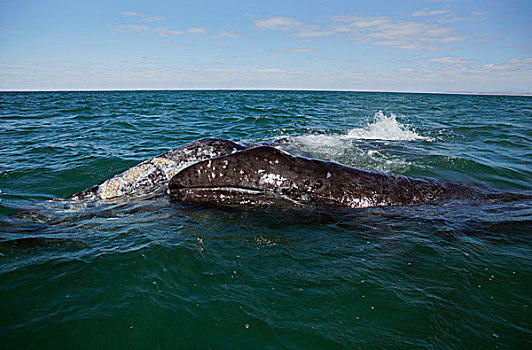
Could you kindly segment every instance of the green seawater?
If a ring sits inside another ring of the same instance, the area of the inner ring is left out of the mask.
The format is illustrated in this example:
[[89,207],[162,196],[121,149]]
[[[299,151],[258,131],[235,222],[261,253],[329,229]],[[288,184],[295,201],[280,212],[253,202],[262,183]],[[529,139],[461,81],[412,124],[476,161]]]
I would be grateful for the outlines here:
[[412,176],[468,182],[515,192],[532,192],[532,97],[336,92],[262,91],[138,91],[130,92],[0,92],[0,349],[179,349],[198,348],[229,349],[378,349],[532,349],[532,202],[528,200],[499,203],[448,202],[435,205],[334,210],[318,209],[234,208],[176,203],[166,195],[134,200],[73,205],[55,201],[96,184],[144,160],[202,137],[218,137],[238,141],[259,142],[285,138],[292,153],[340,162],[352,166]]

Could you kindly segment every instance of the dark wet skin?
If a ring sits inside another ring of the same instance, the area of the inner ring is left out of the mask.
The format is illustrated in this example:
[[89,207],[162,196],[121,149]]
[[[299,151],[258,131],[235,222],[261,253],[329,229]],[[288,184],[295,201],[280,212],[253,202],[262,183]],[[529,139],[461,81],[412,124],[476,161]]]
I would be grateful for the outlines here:
[[186,202],[206,202],[230,204],[273,205],[280,203],[306,204],[321,206],[359,208],[364,207],[410,205],[426,203],[436,203],[449,200],[483,201],[490,200],[511,200],[522,199],[524,195],[501,193],[471,184],[415,178],[373,171],[361,170],[336,163],[293,156],[270,146],[259,146],[228,155],[196,163],[182,170],[169,181],[169,192],[174,200]]

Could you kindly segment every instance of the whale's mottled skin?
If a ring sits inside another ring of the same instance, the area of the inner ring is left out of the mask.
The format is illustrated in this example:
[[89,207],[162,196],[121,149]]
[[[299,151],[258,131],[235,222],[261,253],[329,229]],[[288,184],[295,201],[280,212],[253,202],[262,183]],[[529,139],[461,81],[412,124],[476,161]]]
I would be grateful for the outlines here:
[[205,138],[185,145],[153,158],[142,162],[126,171],[111,178],[96,186],[91,187],[83,191],[70,196],[67,200],[105,200],[112,199],[124,196],[133,196],[138,194],[147,193],[161,186],[165,186],[172,177],[185,167],[196,162],[232,153],[246,148],[239,144],[226,140],[211,138]]
[[208,202],[228,204],[250,204],[267,205],[285,203],[335,207],[345,207],[356,208],[380,206],[407,205],[426,203],[436,203],[447,200],[458,199],[472,201],[502,198],[503,195],[492,193],[478,186],[451,182],[413,178],[374,171],[361,170],[336,163],[294,156],[275,148],[267,146],[259,146],[216,158],[196,163],[180,171],[169,181],[169,193],[174,200],[186,202]]

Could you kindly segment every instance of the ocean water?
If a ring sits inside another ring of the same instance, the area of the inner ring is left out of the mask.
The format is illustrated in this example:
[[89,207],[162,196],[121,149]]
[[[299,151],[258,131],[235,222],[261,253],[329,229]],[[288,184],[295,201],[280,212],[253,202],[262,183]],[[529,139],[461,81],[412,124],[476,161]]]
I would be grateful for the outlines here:
[[287,138],[286,148],[296,154],[336,161],[351,166],[413,176],[470,182],[511,191],[532,191],[532,97],[380,93],[272,91],[139,91],[127,92],[0,92],[0,349],[54,348],[110,349],[243,348],[319,349],[364,348],[476,348],[532,348],[532,201],[496,203],[447,202],[436,205],[333,210],[235,208],[175,203],[165,195],[135,200],[73,205],[53,201],[90,187],[146,159],[202,137],[218,137],[236,141],[259,142]]

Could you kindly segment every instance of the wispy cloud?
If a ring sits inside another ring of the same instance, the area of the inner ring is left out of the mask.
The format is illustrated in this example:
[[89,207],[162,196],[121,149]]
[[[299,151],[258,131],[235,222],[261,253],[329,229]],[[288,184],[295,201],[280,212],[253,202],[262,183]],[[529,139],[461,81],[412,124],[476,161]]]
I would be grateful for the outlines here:
[[141,19],[142,21],[150,23],[155,22],[164,22],[165,20],[165,18],[160,16],[150,16],[140,13],[127,11],[123,13],[123,15],[131,17],[136,17]]
[[135,32],[148,33],[152,31],[152,28],[146,25],[128,24],[124,25],[120,25],[116,27],[116,30],[120,32]]
[[264,19],[256,20],[254,23],[254,29],[259,30],[287,31],[291,32],[293,36],[310,38],[315,37],[322,37],[331,35],[333,32],[326,29],[322,29],[316,25],[301,22],[293,18],[287,17],[281,17],[271,17]]
[[328,62],[341,63],[354,63],[357,61],[353,59],[337,58],[323,58],[321,59]]
[[303,23],[289,17],[270,17],[265,19],[257,20],[254,23],[254,28],[260,30],[269,30],[286,31],[293,30],[303,25]]
[[166,65],[159,60],[147,57],[138,62],[126,62],[118,64],[96,63],[76,64],[62,61],[25,63],[15,62],[0,62],[0,89],[31,89],[38,86],[42,89],[117,89],[135,86],[147,88],[264,88],[321,89],[376,90],[399,91],[429,91],[530,92],[530,82],[528,78],[532,72],[532,58],[514,58],[501,63],[486,64],[478,66],[470,65],[446,65],[423,69],[411,67],[401,69],[395,73],[386,73],[364,69],[344,71],[335,70],[331,64],[319,71],[309,71],[304,68],[293,70],[273,65],[260,65],[249,67],[234,67],[222,65],[218,67]]
[[501,63],[493,63],[481,65],[474,65],[475,61],[454,57],[441,57],[439,58],[430,58],[429,62],[436,64],[435,68],[430,71],[436,74],[454,75],[465,74],[473,77],[483,75],[487,77],[494,76],[507,76],[515,74],[521,74],[525,76],[532,74],[532,58],[520,58],[510,59]]
[[125,16],[136,18],[149,24],[124,24],[116,26],[115,29],[120,32],[135,32],[145,34],[155,34],[162,37],[180,36],[185,34],[200,35],[205,35],[206,37],[219,38],[237,38],[246,36],[246,34],[227,31],[223,30],[207,35],[209,32],[206,28],[200,27],[191,27],[187,29],[172,29],[166,26],[156,26],[151,22],[164,22],[166,19],[160,16],[150,16],[137,12],[132,12],[128,11],[121,13]]
[[192,27],[188,29],[187,30],[188,33],[197,34],[205,34],[207,31],[207,29],[203,28],[196,27]]
[[471,81],[477,80],[504,79],[520,81],[525,81],[528,76],[532,73],[532,58],[516,58],[507,60],[501,63],[492,63],[480,65],[475,64],[475,60],[470,60],[454,57],[442,57],[438,58],[431,58],[427,60],[432,64],[419,66],[419,71],[423,71],[424,75],[429,76],[433,76],[439,80],[447,79],[452,76],[455,79],[462,79],[464,80],[471,79]]
[[158,27],[153,30],[153,31],[159,35],[159,36],[166,37],[183,35],[185,31],[166,29],[168,28],[162,27]]
[[190,47],[193,45],[189,44],[179,43],[168,41],[167,41],[163,43],[164,45],[174,47]]
[[475,61],[471,60],[462,59],[454,57],[443,57],[439,58],[432,58],[428,60],[431,62],[440,64],[451,65],[469,65],[473,63]]
[[450,12],[449,10],[438,10],[422,9],[424,10],[420,10],[413,13],[412,16],[417,17],[426,17],[439,15],[446,14]]
[[273,53],[307,53],[314,52],[317,50],[314,48],[279,48],[277,49],[273,49],[268,51],[268,52]]
[[186,32],[178,30],[172,30],[165,27],[159,27],[153,28],[147,25],[141,24],[143,25],[131,24],[127,24],[125,25],[120,25],[116,27],[116,30],[123,33],[130,32],[136,32],[144,34],[156,34],[162,37],[166,37],[182,35]]
[[455,35],[452,28],[418,21],[408,21],[396,20],[386,17],[337,16],[334,19],[333,27],[336,32],[343,33],[347,38],[351,38],[360,42],[374,45],[391,47],[410,50],[434,50],[440,48],[444,44],[460,40],[464,40],[466,36]]
[[[439,24],[430,23],[420,20],[398,20],[383,16],[370,16],[340,15],[331,18],[328,23],[319,25],[302,22],[294,18],[286,17],[271,17],[254,21],[254,28],[258,30],[271,30],[289,32],[292,36],[304,38],[332,37],[338,39],[348,39],[367,44],[411,50],[434,50],[439,49],[446,44],[466,39],[466,36],[455,34],[453,28]],[[448,10],[423,10],[417,12],[417,17],[450,14]]]
[[2,31],[2,32],[12,34],[18,34],[22,33],[20,31],[9,28],[4,28]]
[[481,67],[484,69],[488,69],[496,71],[505,71],[512,70],[510,71],[525,70],[532,70],[532,58],[526,58],[522,59],[511,59],[501,64],[488,64]]
[[246,36],[246,34],[242,33],[231,32],[223,30],[218,33],[212,35],[212,37],[217,38],[238,38]]

